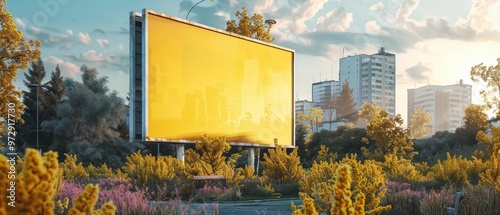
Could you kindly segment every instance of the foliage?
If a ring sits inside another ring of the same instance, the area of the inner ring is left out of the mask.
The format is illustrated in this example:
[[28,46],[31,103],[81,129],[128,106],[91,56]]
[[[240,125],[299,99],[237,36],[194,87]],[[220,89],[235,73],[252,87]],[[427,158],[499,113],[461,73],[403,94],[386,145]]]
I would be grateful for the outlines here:
[[410,124],[409,124],[408,128],[411,132],[412,138],[419,139],[425,137],[426,135],[431,133],[432,131],[429,127],[430,124],[432,120],[431,115],[427,112],[421,107],[420,106],[415,108],[413,113],[411,116]]
[[453,202],[452,195],[450,195],[450,190],[445,187],[442,188],[442,189],[438,191],[434,190],[427,191],[427,195],[423,195],[422,200],[421,198],[420,210],[422,214],[427,215],[440,215],[444,214],[444,209],[448,206]]
[[[301,197],[305,205],[297,207],[292,203],[292,208],[293,214],[317,214],[316,210],[320,212],[330,211],[330,214],[365,214],[365,194],[359,190],[351,191],[351,182],[355,180],[351,176],[351,166],[348,164],[341,164],[337,166],[334,179],[330,179],[327,183],[324,182],[320,183],[321,191],[324,199],[327,200],[328,208],[319,208],[315,207],[315,201],[306,194],[302,192]],[[366,214],[370,214],[374,212],[369,212]],[[352,201],[354,197],[354,202]]]
[[[308,113],[301,112],[297,112],[297,116],[296,117],[297,121],[300,125],[304,127],[304,129],[310,133],[313,132],[318,132],[317,128],[322,122],[323,117],[323,113],[322,109],[318,108],[310,108]],[[309,143],[311,138],[306,136],[306,143]]]
[[108,202],[102,205],[101,209],[94,211],[94,206],[98,199],[99,189],[98,185],[94,185],[88,184],[85,188],[82,193],[77,196],[73,205],[74,205],[70,210],[69,208],[68,214],[87,214],[87,213],[107,215],[108,214],[114,214],[116,210],[116,206],[112,202]]
[[460,208],[459,210],[461,214],[479,215],[494,214],[498,214],[500,210],[500,198],[498,194],[493,187],[483,186],[474,186],[464,190],[464,196],[460,203]]
[[237,186],[240,181],[244,178],[241,171],[236,169],[235,164],[240,156],[237,152],[229,157],[223,155],[230,150],[230,146],[226,141],[226,137],[210,137],[206,134],[199,138],[202,140],[196,142],[195,149],[197,150],[190,149],[186,150],[185,157],[186,171],[193,176],[200,175],[224,175],[229,185]]
[[447,159],[443,161],[439,160],[437,164],[432,167],[432,175],[434,179],[440,182],[457,187],[471,186],[471,179],[476,182],[478,181],[480,173],[484,172],[489,166],[484,165],[482,161],[478,159],[474,159],[471,161],[464,158],[463,159],[461,155],[459,156],[454,155],[453,157],[447,152]]
[[198,189],[193,197],[193,201],[198,202],[215,201],[221,195],[225,193],[227,189],[215,186],[205,186],[205,187]]
[[356,123],[356,122],[358,118],[358,113],[356,109],[356,107],[357,103],[354,101],[353,96],[353,90],[350,86],[348,81],[346,79],[342,85],[342,88],[340,94],[340,95],[336,102],[337,118],[341,119],[343,118],[348,120],[352,123]]
[[155,184],[160,184],[166,181],[171,181],[174,177],[181,178],[187,178],[187,174],[184,167],[183,163],[179,160],[170,156],[153,156],[150,154],[145,155],[141,155],[141,151],[138,151],[133,154],[127,157],[125,164],[122,168],[123,172],[140,187],[144,187],[148,185]]
[[268,152],[264,154],[263,160],[265,160],[260,162],[265,168],[262,174],[265,179],[270,181],[274,183],[283,184],[295,182],[296,183],[302,179],[304,174],[304,170],[300,164],[300,159],[297,154],[298,148],[294,148],[290,154],[287,153],[285,148],[277,143],[277,141],[275,138],[275,149],[269,149]]
[[332,161],[328,162],[322,161],[318,163],[315,162],[311,168],[306,172],[306,176],[299,183],[301,192],[313,198],[317,211],[328,211],[332,205],[328,203],[332,201],[331,191],[333,190],[329,186],[329,181],[335,179],[335,172],[339,165],[344,164],[351,166],[352,177],[352,181],[349,189],[358,191],[364,193],[367,211],[384,211],[388,208],[379,207],[380,199],[384,196],[386,191],[383,187],[385,184],[385,177],[381,165],[371,160],[365,160],[365,162],[358,161],[355,155],[352,155],[337,162]]
[[66,159],[65,160],[65,161],[60,164],[61,168],[63,171],[63,175],[66,180],[72,180],[87,179],[89,178],[89,174],[86,170],[82,163],[82,162],[77,163],[77,156],[75,155],[65,154]]
[[423,215],[420,210],[421,205],[420,200],[425,195],[421,192],[408,189],[404,189],[396,192],[388,192],[382,201],[382,205],[389,205],[393,208],[386,214],[393,215]]
[[394,152],[390,154],[384,155],[384,162],[381,164],[386,174],[388,180],[394,181],[411,182],[415,182],[420,181],[424,179],[424,175],[418,171],[411,161],[395,154]]
[[480,173],[481,184],[487,185],[495,187],[496,191],[496,192],[500,193],[500,153],[494,153],[494,154],[490,156],[489,160],[486,163],[489,168],[484,172]]
[[[14,85],[15,78],[18,70],[22,70],[28,68],[28,64],[35,61],[40,55],[40,51],[41,45],[40,41],[26,41],[21,31],[17,28],[13,17],[7,9],[7,5],[6,0],[0,0],[0,39],[2,42],[0,45],[0,101],[2,105],[0,108],[0,130],[0,137],[4,135],[7,127],[5,125],[7,119],[5,117],[9,114],[15,116],[10,118],[20,119],[25,106],[21,102],[21,93]],[[12,103],[13,105],[12,109],[8,109],[7,103]],[[23,124],[22,120],[17,123]]]
[[57,108],[57,119],[46,121],[42,123],[42,129],[52,131],[54,136],[54,141],[51,148],[57,150],[62,150],[70,154],[75,154],[86,165],[91,163],[97,167],[105,163],[111,167],[117,168],[123,165],[125,157],[141,148],[140,144],[136,143],[129,143],[128,140],[123,139],[119,129],[125,120],[127,109],[122,98],[118,97],[117,92],[113,92],[109,93],[106,85],[107,81],[107,77],[98,77],[98,71],[94,68],[90,68],[84,65],[80,69],[82,73],[82,84],[71,79],[67,79],[64,83],[67,90],[67,99],[60,104]]
[[245,7],[242,7],[242,10],[235,13],[236,18],[238,19],[238,23],[234,20],[227,21],[226,26],[226,31],[227,31],[241,35],[254,38],[266,42],[271,43],[275,40],[270,34],[270,29],[272,28],[272,24],[264,23],[263,16],[260,14],[254,14],[249,18],[247,10]]
[[[383,155],[391,153],[397,153],[402,155],[407,158],[411,158],[416,154],[413,151],[413,142],[407,138],[412,134],[408,129],[402,129],[403,120],[399,114],[392,118],[388,117],[389,113],[385,110],[377,106],[373,102],[372,104],[364,103],[361,108],[360,119],[371,119],[366,127],[368,136],[370,136],[375,142],[376,149],[372,158],[380,161],[383,159]],[[366,157],[370,154],[365,153]]]
[[471,80],[477,82],[481,81],[486,83],[486,89],[481,90],[480,93],[482,96],[487,108],[496,110],[497,119],[500,115],[500,57],[497,60],[497,65],[488,67],[482,63],[472,67],[470,72]]
[[[0,214],[6,214],[6,208],[9,207],[9,213],[16,214],[54,214],[56,207],[54,199],[58,193],[61,186],[61,180],[62,176],[60,173],[57,158],[57,153],[53,152],[46,152],[42,158],[38,151],[33,149],[27,149],[25,155],[23,169],[15,178],[15,202],[7,202],[8,198],[3,198],[0,202]],[[76,198],[74,206],[69,210],[69,214],[81,214],[81,212],[92,212],[95,203],[97,200],[98,187],[90,185]],[[11,195],[9,189],[11,183],[6,174],[0,174],[0,187],[5,196]],[[100,210],[95,211],[96,214],[114,214],[115,206],[110,202],[103,205]],[[0,169],[5,172],[9,172],[9,164],[6,157],[0,155]],[[6,206],[9,204],[15,204],[14,207]]]

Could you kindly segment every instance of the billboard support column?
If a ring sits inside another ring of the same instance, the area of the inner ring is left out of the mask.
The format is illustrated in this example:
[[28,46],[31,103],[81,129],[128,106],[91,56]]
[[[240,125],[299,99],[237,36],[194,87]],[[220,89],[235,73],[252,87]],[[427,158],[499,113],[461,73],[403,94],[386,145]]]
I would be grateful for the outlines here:
[[260,157],[260,148],[255,148],[257,149],[256,154],[257,152],[257,161],[256,165],[255,174],[258,175],[259,173]]
[[247,165],[251,167],[255,170],[255,148],[251,147],[249,148],[248,149],[248,161]]
[[180,161],[184,162],[184,144],[176,144],[176,149],[177,159],[182,160]]

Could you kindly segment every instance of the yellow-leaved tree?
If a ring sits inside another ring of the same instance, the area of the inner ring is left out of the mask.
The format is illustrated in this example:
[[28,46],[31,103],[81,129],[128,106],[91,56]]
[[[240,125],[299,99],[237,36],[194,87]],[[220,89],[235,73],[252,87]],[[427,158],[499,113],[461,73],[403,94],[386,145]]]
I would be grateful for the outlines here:
[[300,163],[300,158],[297,154],[297,146],[289,155],[286,151],[286,148],[278,144],[275,138],[275,149],[269,149],[267,153],[264,154],[263,160],[265,160],[260,163],[266,168],[262,173],[265,180],[280,184],[295,183],[299,182],[304,176],[304,172],[303,168]]
[[240,170],[236,170],[235,165],[236,161],[241,155],[236,153],[231,155],[230,157],[227,157],[223,154],[230,150],[230,145],[226,142],[226,138],[222,136],[218,137],[210,137],[206,134],[200,138],[201,140],[197,142],[195,146],[196,150],[191,149],[185,150],[185,157],[186,171],[193,176],[202,175],[224,175],[230,185],[237,185],[243,178]]
[[[370,120],[366,126],[367,133],[375,142],[376,150],[372,153],[367,153],[367,149],[363,147],[364,155],[370,158],[380,161],[384,160],[384,155],[392,153],[396,153],[400,156],[407,158],[411,158],[417,153],[413,151],[413,142],[408,138],[411,136],[411,132],[407,129],[402,129],[403,119],[398,113],[394,118],[388,117],[389,113],[384,109],[379,107],[374,103],[370,104],[365,102],[361,107],[360,114],[360,118],[364,120]],[[368,141],[365,138],[364,141]]]
[[28,68],[28,64],[35,61],[40,55],[40,51],[41,43],[38,41],[26,41],[21,31],[17,27],[12,16],[7,9],[7,5],[6,0],[0,0],[0,83],[0,117],[0,137],[7,131],[4,130],[6,121],[11,119],[19,123],[24,123],[20,120],[24,106],[21,102],[21,91],[15,88],[14,83],[16,75],[18,70]]
[[497,65],[491,66],[487,66],[482,63],[472,67],[470,72],[471,78],[474,82],[481,82],[479,81],[485,82],[486,88],[481,90],[480,93],[483,97],[484,101],[488,109],[494,109],[498,119],[500,116],[500,57],[497,60]]
[[426,135],[431,133],[432,131],[429,126],[432,120],[431,114],[427,112],[421,107],[419,106],[414,109],[413,115],[412,113],[410,123],[408,127],[408,128],[411,132],[411,134],[412,138],[417,139],[424,138]]
[[270,30],[275,21],[271,20],[266,20],[265,23],[262,14],[254,14],[249,18],[247,9],[244,6],[241,11],[236,11],[235,15],[238,21],[234,20],[227,21],[226,26],[226,31],[227,31],[241,35],[254,38],[262,41],[270,43],[274,41],[274,38],[270,34]]

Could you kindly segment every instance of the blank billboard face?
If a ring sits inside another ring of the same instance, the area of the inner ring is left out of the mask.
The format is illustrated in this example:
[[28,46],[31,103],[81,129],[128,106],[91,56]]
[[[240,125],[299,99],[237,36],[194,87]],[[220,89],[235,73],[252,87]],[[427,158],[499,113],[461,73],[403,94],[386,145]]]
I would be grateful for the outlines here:
[[293,145],[293,61],[294,55],[293,51],[245,39],[219,31],[154,14],[150,10],[146,15],[146,94],[146,139],[174,142],[196,141],[204,134],[211,136],[226,136],[228,142],[235,144],[267,145],[272,146],[276,137],[280,145]]

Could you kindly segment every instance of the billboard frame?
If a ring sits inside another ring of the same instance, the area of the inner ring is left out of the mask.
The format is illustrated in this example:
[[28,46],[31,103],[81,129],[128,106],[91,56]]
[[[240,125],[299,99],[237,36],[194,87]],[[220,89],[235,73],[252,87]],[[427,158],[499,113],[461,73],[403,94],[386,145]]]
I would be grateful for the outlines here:
[[[192,144],[198,142],[193,140],[177,139],[151,138],[146,136],[148,129],[148,63],[148,49],[149,45],[148,36],[148,14],[157,16],[218,33],[256,43],[278,49],[290,52],[292,54],[291,69],[292,69],[291,80],[292,84],[291,89],[292,102],[291,109],[292,131],[291,144],[278,144],[284,147],[291,148],[295,147],[295,107],[294,103],[295,99],[295,51],[291,49],[265,42],[252,38],[229,32],[219,29],[190,21],[148,9],[142,9],[142,14],[138,12],[130,12],[130,17],[131,23],[130,30],[130,62],[130,88],[130,99],[131,103],[129,112],[130,116],[130,140],[135,141],[153,143],[166,143],[181,144],[188,143]],[[274,147],[274,144],[265,144],[241,142],[227,142],[231,145],[237,146],[262,147]],[[140,39],[141,43],[141,49],[137,51],[137,46],[134,45],[138,40],[136,33],[137,28],[132,20],[138,21],[138,17],[140,17],[141,26],[140,30],[142,35]],[[141,79],[137,79],[137,67],[134,68],[134,64],[139,60],[137,56],[138,51],[140,51],[141,73]],[[138,90],[137,80],[141,82],[140,86],[141,98],[136,97]],[[141,102],[140,110],[137,110],[138,107],[134,104],[140,100]],[[137,124],[137,118],[137,114],[141,114],[141,122]],[[138,138],[140,132],[140,139]],[[138,129],[141,131],[138,133]]]

